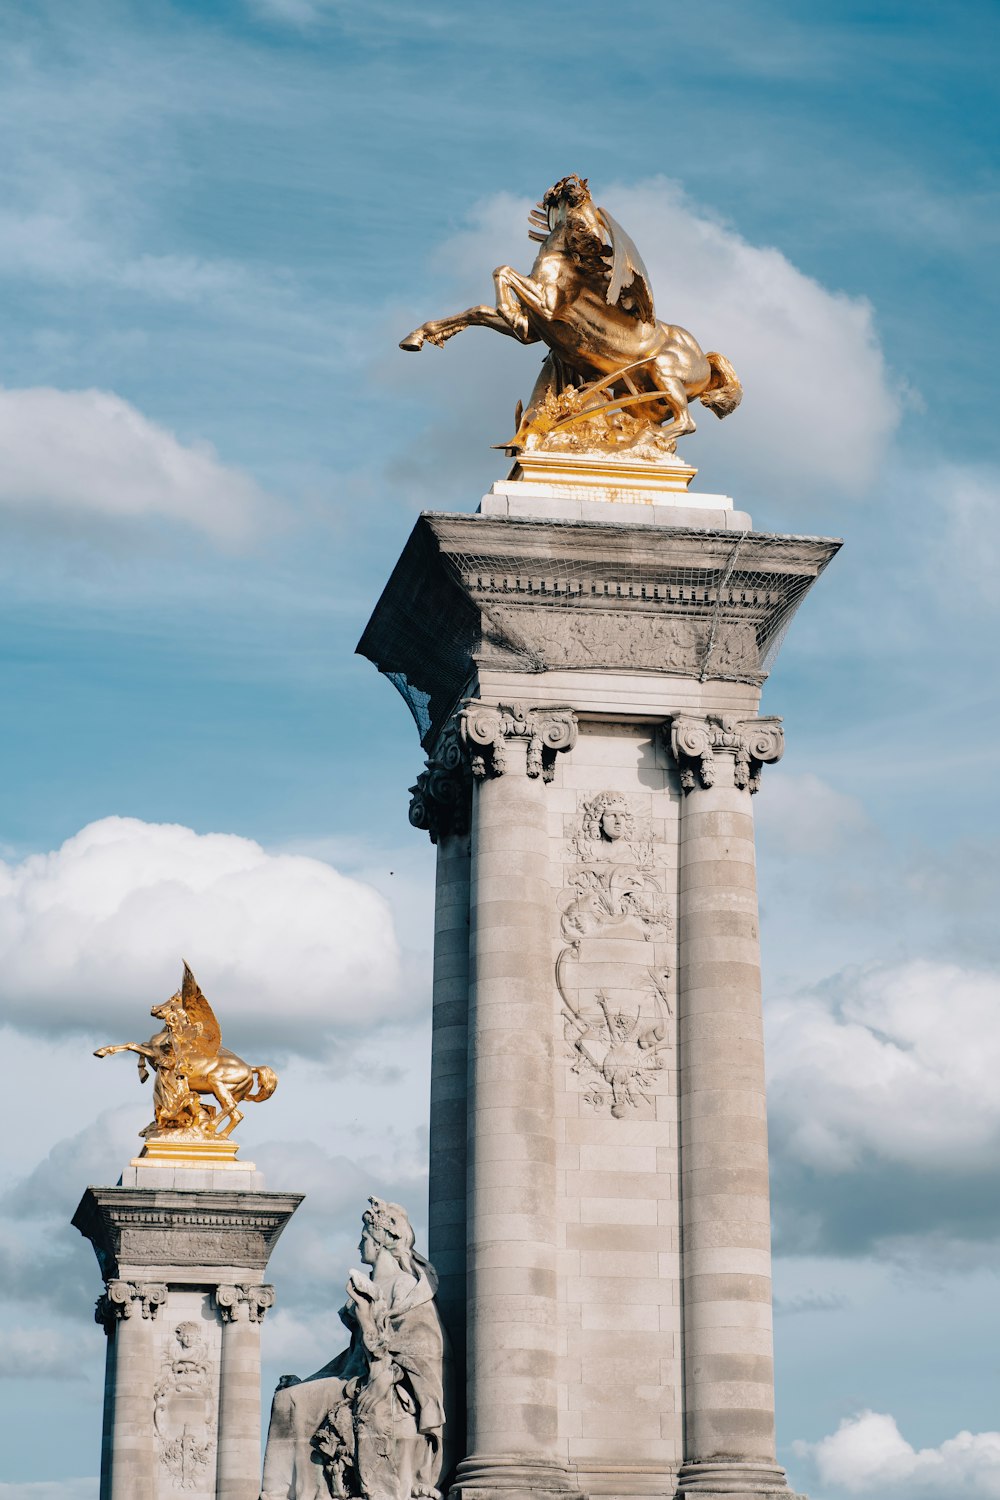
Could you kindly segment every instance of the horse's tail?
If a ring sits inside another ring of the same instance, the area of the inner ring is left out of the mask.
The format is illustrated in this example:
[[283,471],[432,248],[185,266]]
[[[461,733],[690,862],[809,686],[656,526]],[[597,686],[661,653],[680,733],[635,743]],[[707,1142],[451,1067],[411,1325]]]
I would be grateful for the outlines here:
[[705,391],[701,393],[698,399],[721,419],[731,414],[740,404],[743,393],[743,388],[732,365],[725,356],[717,352],[708,352],[705,356],[712,370],[711,380]]
[[273,1070],[265,1066],[258,1066],[251,1069],[257,1080],[257,1090],[244,1096],[251,1102],[261,1102],[269,1098],[275,1091],[277,1084],[277,1076]]

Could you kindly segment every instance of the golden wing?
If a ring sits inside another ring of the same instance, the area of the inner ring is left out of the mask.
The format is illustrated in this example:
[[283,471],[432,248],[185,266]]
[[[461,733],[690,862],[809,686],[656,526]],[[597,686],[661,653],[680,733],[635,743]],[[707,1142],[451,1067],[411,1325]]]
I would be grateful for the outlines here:
[[640,320],[646,322],[654,319],[654,308],[650,277],[636,246],[627,233],[605,209],[599,208],[598,213],[610,236],[613,255],[610,281],[606,292],[607,302],[611,305],[619,302],[623,292],[631,297]]
[[186,1024],[175,1032],[175,1040],[184,1062],[189,1064],[195,1060],[210,1061],[218,1055],[221,1041],[221,1029],[212,1008],[200,988],[189,966],[185,961],[181,993],[181,999],[186,1017]]

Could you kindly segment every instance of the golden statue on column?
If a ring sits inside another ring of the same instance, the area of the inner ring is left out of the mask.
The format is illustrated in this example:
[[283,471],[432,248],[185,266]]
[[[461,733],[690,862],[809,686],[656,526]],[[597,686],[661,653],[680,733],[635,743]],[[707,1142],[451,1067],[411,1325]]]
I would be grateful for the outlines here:
[[401,341],[400,348],[417,352],[426,342],[439,346],[469,326],[487,327],[527,344],[543,342],[549,349],[526,409],[517,404],[515,435],[500,445],[515,453],[535,450],[605,452],[624,458],[657,459],[674,454],[678,438],[696,429],[689,404],[695,397],[722,419],[738,407],[743,389],[730,362],[719,352],[703,352],[693,334],[656,318],[649,275],[632,240],[608,211],[593,203],[586,180],[571,174],[552,186],[529,216],[529,237],[541,245],[529,276],[502,265],[494,271],[496,306],[479,305],[452,316],[425,322]]

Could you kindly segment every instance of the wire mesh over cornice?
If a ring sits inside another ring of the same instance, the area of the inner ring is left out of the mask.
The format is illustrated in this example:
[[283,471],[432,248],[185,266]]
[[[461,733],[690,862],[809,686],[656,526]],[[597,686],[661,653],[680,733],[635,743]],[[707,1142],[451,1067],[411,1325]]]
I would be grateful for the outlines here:
[[557,670],[636,672],[760,684],[766,676],[797,606],[842,544],[834,539],[640,525],[425,513],[418,520],[357,649],[392,680],[409,705],[424,744],[429,746],[482,665],[521,673]]

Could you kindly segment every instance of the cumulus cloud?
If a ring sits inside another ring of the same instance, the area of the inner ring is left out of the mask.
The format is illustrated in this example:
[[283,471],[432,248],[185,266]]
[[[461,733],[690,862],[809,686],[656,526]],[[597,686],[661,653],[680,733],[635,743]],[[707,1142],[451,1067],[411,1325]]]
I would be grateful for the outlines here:
[[166,997],[178,985],[181,956],[187,958],[222,1019],[227,1041],[237,1050],[253,1045],[314,1055],[326,1036],[353,1034],[410,1013],[422,997],[401,987],[399,954],[388,904],[377,892],[313,857],[268,853],[250,839],[112,816],[87,826],[54,851],[0,866],[0,995],[9,1023],[31,1032],[77,1028],[108,1041],[127,1040],[142,1031],[144,1007]]
[[[725,443],[714,441],[715,418],[695,404],[700,434],[684,444],[684,454],[703,466],[711,454],[712,472],[728,475],[730,483],[760,482],[808,503],[810,489],[859,494],[874,476],[900,419],[901,400],[888,373],[869,301],[827,288],[798,269],[777,248],[750,244],[737,230],[692,201],[675,181],[660,177],[637,184],[591,184],[598,200],[614,214],[639,246],[651,275],[659,318],[689,326],[704,348],[720,349],[732,360],[746,388],[740,413],[725,423]],[[500,193],[478,204],[467,228],[440,247],[436,265],[450,283],[443,290],[455,303],[424,311],[418,320],[492,298],[489,276],[494,266],[506,260],[525,271],[530,263],[524,225],[530,202]],[[515,349],[501,356],[495,334],[489,356],[481,343],[488,335],[472,333],[447,345],[449,370],[435,350],[425,351],[421,381],[447,387],[455,438],[459,419],[478,436],[484,422],[472,413],[491,402],[492,428],[505,427]],[[521,394],[526,396],[538,364],[538,350],[520,351]]]
[[875,1157],[902,1166],[968,1171],[992,1164],[1000,1141],[1000,1099],[994,1083],[1000,1068],[1000,1032],[994,1023],[1000,1001],[1000,975],[944,963],[915,961],[896,966],[876,966],[838,978],[817,994],[771,1003],[768,1018],[771,1111],[784,1153],[826,1172],[846,1172]]
[[23,515],[60,514],[83,520],[114,522],[160,519],[190,527],[219,541],[241,541],[259,525],[270,503],[253,479],[221,462],[209,443],[188,445],[111,391],[40,388],[0,389],[0,449],[5,457],[0,472],[0,508]]
[[877,1494],[881,1500],[937,1500],[945,1494],[961,1495],[964,1500],[1000,1500],[1000,1432],[971,1433],[965,1430],[937,1447],[916,1449],[903,1437],[893,1416],[868,1410],[843,1421],[837,1431],[815,1444],[795,1443],[797,1455],[813,1459],[821,1484],[838,1487],[852,1495]]

